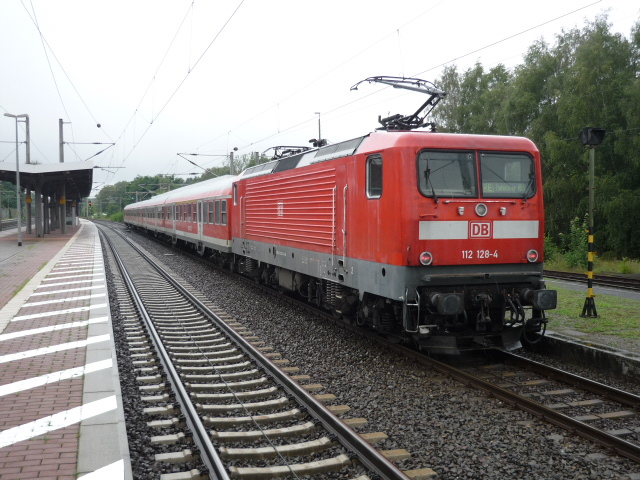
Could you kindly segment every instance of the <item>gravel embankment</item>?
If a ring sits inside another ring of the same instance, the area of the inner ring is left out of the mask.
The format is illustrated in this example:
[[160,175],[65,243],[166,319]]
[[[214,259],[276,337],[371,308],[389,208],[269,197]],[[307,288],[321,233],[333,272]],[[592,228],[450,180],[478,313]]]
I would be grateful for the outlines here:
[[187,258],[167,255],[171,250],[131,232],[131,237],[150,252],[156,254],[163,262],[254,332],[312,378],[312,382],[324,384],[327,393],[334,393],[340,402],[351,406],[351,417],[365,417],[369,422],[366,431],[383,431],[390,437],[379,447],[384,449],[405,448],[413,454],[412,458],[400,466],[405,469],[428,467],[438,472],[441,479],[640,479],[640,465],[610,453],[594,444],[503,404],[438,373],[418,365],[367,340],[360,338],[273,298],[269,298],[254,289]]

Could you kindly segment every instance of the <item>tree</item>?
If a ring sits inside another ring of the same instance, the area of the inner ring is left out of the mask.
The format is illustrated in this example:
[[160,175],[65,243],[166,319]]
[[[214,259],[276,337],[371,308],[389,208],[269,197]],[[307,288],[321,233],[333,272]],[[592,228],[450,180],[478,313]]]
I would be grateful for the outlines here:
[[433,116],[444,131],[486,134],[491,133],[525,136],[533,140],[541,151],[547,209],[547,231],[557,242],[562,234],[567,235],[574,219],[581,218],[587,213],[588,151],[579,140],[579,133],[585,126],[597,126],[607,129],[607,135],[596,156],[596,202],[595,223],[598,234],[597,245],[599,250],[640,257],[640,245],[629,236],[630,208],[639,206],[633,199],[640,198],[640,81],[636,73],[640,70],[640,21],[634,26],[630,41],[620,34],[612,33],[606,16],[600,16],[580,29],[575,28],[557,35],[553,46],[538,40],[528,49],[523,62],[510,73],[500,64],[487,72],[479,63],[460,75],[455,66],[447,67],[437,83],[449,94]]

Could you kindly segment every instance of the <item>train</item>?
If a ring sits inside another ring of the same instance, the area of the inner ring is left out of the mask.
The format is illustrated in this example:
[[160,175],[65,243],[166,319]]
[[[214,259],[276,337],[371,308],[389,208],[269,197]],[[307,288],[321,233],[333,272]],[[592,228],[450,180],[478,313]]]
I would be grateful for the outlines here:
[[546,288],[543,278],[545,212],[540,152],[531,140],[521,137],[443,133],[409,128],[397,118],[379,119],[385,128],[343,142],[311,148],[290,149],[289,153],[250,167],[236,175],[226,175],[186,186],[125,207],[124,221],[129,228],[145,231],[176,245],[188,247],[217,264],[294,295],[359,325],[373,329],[395,341],[408,343],[433,354],[455,355],[487,348],[517,349],[525,342],[535,342],[544,334],[548,320],[545,312],[557,307],[557,292]]

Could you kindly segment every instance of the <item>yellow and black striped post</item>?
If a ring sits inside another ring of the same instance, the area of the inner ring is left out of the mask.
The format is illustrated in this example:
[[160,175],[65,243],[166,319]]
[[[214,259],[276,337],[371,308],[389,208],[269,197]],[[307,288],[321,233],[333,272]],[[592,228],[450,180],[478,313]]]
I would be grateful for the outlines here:
[[594,244],[594,235],[591,225],[588,231],[588,260],[587,283],[588,291],[582,311],[581,317],[596,318],[598,317],[595,301],[595,295],[593,290],[594,268],[595,249]]
[[596,127],[586,127],[581,131],[580,138],[583,144],[589,147],[589,218],[588,241],[588,262],[587,283],[588,291],[582,311],[581,317],[596,318],[598,317],[595,301],[595,295],[593,289],[595,249],[594,244],[594,224],[595,182],[594,178],[595,162],[595,146],[601,144],[604,139],[605,133],[604,129]]

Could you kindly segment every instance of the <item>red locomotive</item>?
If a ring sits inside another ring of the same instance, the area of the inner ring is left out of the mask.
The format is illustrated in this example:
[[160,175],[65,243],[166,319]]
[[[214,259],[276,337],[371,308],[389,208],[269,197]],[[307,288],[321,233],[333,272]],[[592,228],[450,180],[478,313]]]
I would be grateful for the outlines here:
[[[191,246],[214,261],[269,284],[297,294],[344,317],[435,353],[451,354],[491,346],[518,348],[522,333],[528,338],[546,328],[545,310],[556,308],[556,291],[545,289],[543,280],[544,214],[540,155],[535,145],[526,138],[451,134],[407,130],[426,123],[416,114],[409,117],[396,116],[381,120],[385,130],[340,143],[303,151],[250,168],[237,176],[225,176],[189,186],[125,207],[125,223]],[[432,88],[427,105],[433,107],[444,94]],[[420,79],[402,79],[418,89],[426,84]],[[392,82],[394,77],[373,77],[372,81]]]

